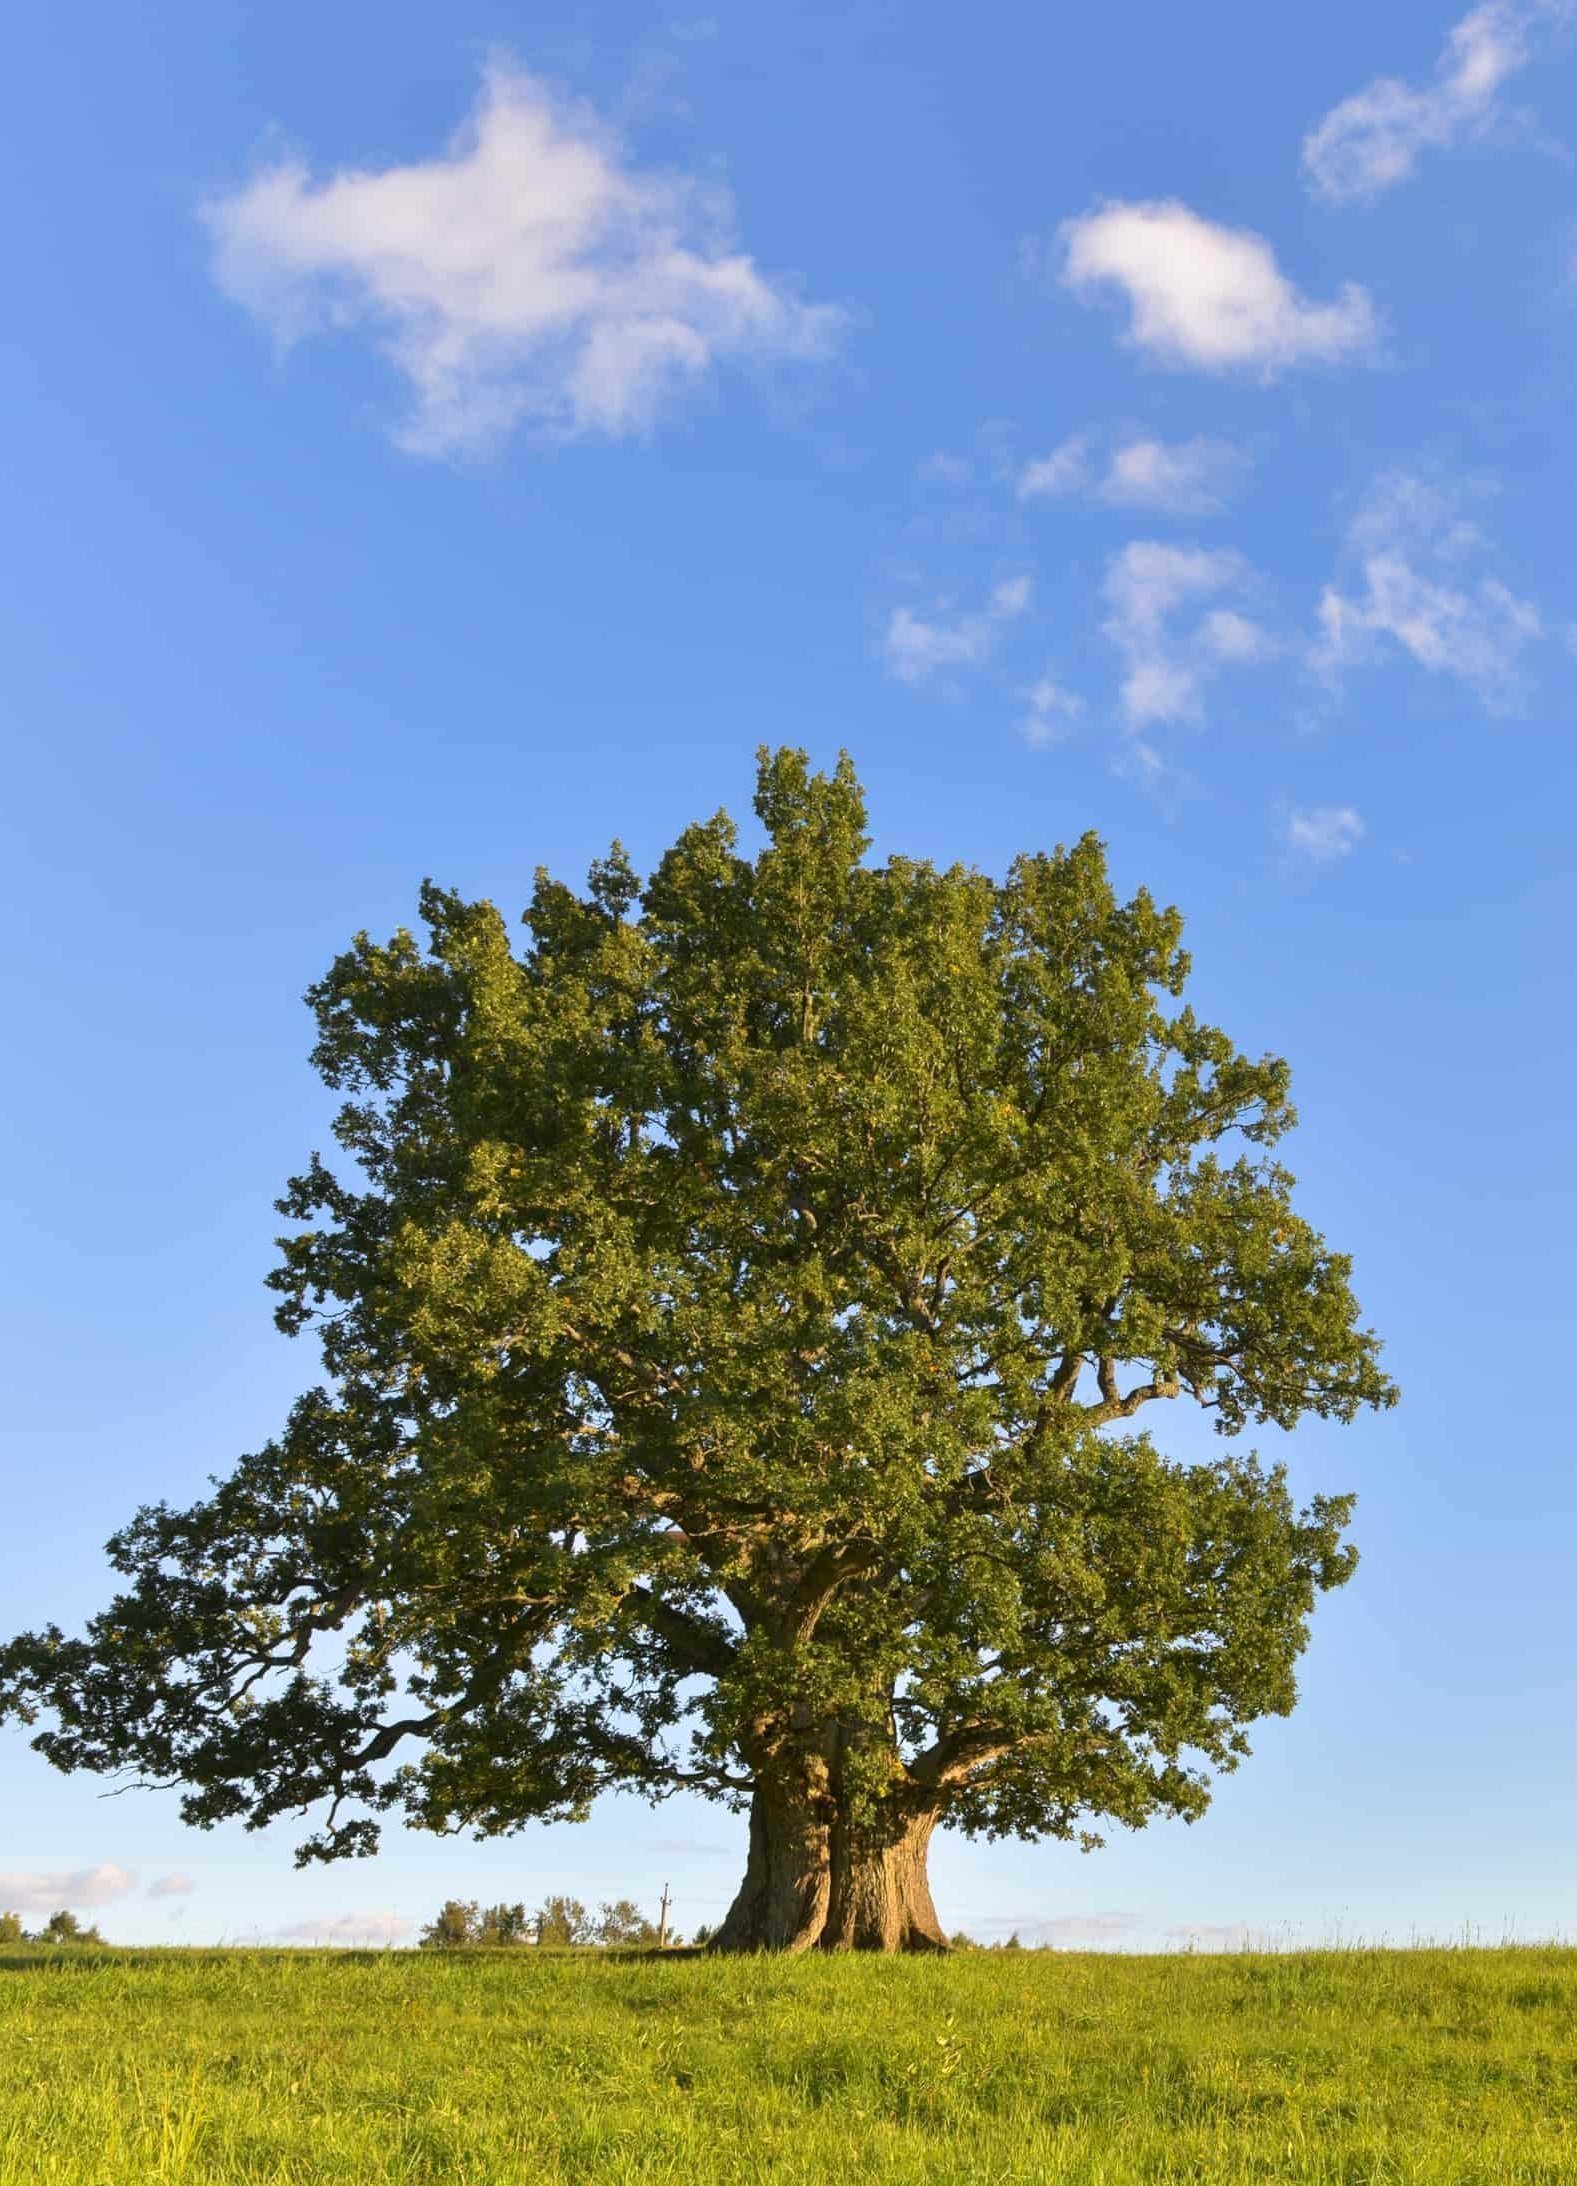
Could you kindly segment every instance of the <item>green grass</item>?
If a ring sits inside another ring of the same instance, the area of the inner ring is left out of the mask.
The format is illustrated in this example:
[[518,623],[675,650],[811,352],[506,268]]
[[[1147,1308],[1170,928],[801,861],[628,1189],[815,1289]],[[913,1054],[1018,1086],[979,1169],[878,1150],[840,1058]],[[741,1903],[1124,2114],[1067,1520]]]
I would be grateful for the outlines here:
[[976,1954],[938,1962],[809,1958],[796,1961],[215,1951],[0,1956],[0,2186],[231,2186],[231,2182],[533,2186],[540,2181],[968,2182],[1125,2186],[1137,2181],[1481,2182],[1488,2186],[1577,2181],[1577,1950],[1508,1948],[1190,1957]]

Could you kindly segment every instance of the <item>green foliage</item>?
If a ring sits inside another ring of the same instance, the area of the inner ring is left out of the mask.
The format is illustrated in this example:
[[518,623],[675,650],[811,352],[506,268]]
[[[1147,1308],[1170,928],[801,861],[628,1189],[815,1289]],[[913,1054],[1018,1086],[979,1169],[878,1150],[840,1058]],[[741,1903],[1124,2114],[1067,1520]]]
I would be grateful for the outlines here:
[[625,1946],[656,1946],[659,1940],[659,1928],[642,1914],[634,1901],[625,1898],[612,1902],[602,1902],[595,1928],[595,1939],[599,1944],[610,1947]]
[[96,1926],[84,1927],[75,1914],[68,1910],[62,1909],[52,1913],[35,1940],[53,1945],[102,1945],[104,1940]]
[[556,1948],[567,1948],[588,1944],[597,1940],[595,1922],[583,1903],[572,1896],[554,1895],[549,1897],[532,1917],[532,1928],[537,1945]]
[[446,1901],[432,1922],[419,1933],[419,1949],[440,1950],[486,1947],[511,1947],[535,1940],[535,1923],[523,1903],[501,1904],[481,1909],[475,1901]]
[[864,799],[846,759],[827,777],[787,750],[761,756],[756,805],[765,845],[749,858],[724,814],[686,829],[643,888],[616,847],[579,894],[540,874],[518,951],[494,906],[423,887],[424,937],[358,938],[313,990],[319,1071],[342,1094],[337,1170],[314,1157],[283,1198],[278,1322],[319,1339],[327,1381],[192,1509],[145,1508],[109,1546],[127,1586],[79,1640],[51,1628],[0,1648],[0,1714],[53,1714],[34,1742],[55,1764],[177,1783],[195,1825],[327,1808],[303,1859],[369,1852],[390,1809],[417,1826],[491,1833],[584,1813],[604,1787],[693,1788],[735,1804],[772,1771],[833,1765],[843,1813],[864,1826],[901,1805],[970,1832],[1093,1836],[1092,1823],[1199,1813],[1257,1717],[1288,1711],[1314,1597],[1350,1574],[1346,1496],[1293,1505],[1282,1470],[1240,1452],[1185,1465],[1129,1425],[1146,1408],[1190,1398],[1226,1433],[1393,1402],[1338,1253],[1297,1213],[1275,1148],[1293,1122],[1286,1064],[1247,1056],[1180,1002],[1188,972],[1177,912],[1115,897],[1097,840],[1017,859],[1004,879],[900,857],[868,863]]
[[19,1916],[13,1911],[0,1912],[0,1946],[26,1943],[44,1945],[51,1948],[70,1947],[104,1948],[104,1939],[97,1926],[84,1926],[71,1910],[61,1909],[50,1915],[43,1927],[36,1931],[26,1931]]
[[1570,2186],[1577,2164],[1571,2089],[1577,2068],[1577,1952],[1529,1949],[1143,1957],[978,1951],[947,1960],[657,1958],[608,1954],[324,1952],[94,1954],[90,1973],[64,1954],[0,1968],[0,2186],[571,2186],[809,2185],[851,2179],[888,2186],[1476,2186]]
[[480,1911],[475,1901],[466,1902],[451,1900],[445,1902],[432,1922],[419,1933],[419,1949],[458,1949],[473,1944]]
[[532,1929],[524,1904],[519,1902],[512,1904],[500,1904],[484,1909],[480,1916],[477,1927],[477,1941],[485,1947],[510,1947],[525,1943],[530,1939]]

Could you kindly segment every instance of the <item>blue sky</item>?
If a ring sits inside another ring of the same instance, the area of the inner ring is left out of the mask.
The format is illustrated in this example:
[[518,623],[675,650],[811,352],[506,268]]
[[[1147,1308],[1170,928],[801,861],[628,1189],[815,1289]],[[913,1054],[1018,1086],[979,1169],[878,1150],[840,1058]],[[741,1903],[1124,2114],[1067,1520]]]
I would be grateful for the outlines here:
[[[1065,9],[813,1],[672,13],[604,0],[369,11],[337,0],[80,11],[17,0],[0,164],[11,220],[3,644],[7,1019],[3,1625],[77,1621],[106,1595],[101,1543],[141,1500],[186,1498],[270,1432],[315,1361],[271,1328],[272,1197],[328,1128],[299,995],[354,931],[407,920],[424,873],[519,910],[539,861],[575,878],[616,832],[646,862],[694,815],[747,804],[759,741],[851,750],[870,791],[877,846],[982,864],[1099,829],[1120,877],[1184,908],[1203,1005],[1247,1048],[1289,1055],[1304,1121],[1291,1154],[1308,1212],[1347,1250],[1405,1403],[1349,1430],[1301,1429],[1284,1450],[1300,1486],[1358,1489],[1361,1573],[1319,1612],[1302,1699],[1195,1828],[1158,1827],[1098,1853],[943,1843],[934,1865],[944,1921],[1074,1943],[1574,1930],[1570,1416],[1559,1359],[1569,1341],[1572,715],[1576,696],[1577,24],[1556,4]],[[59,1777],[5,1732],[0,1902],[84,1904],[119,1938],[408,1933],[442,1897],[674,1896],[680,1926],[719,1916],[742,1858],[741,1825],[708,1808],[609,1802],[590,1822],[483,1847],[393,1834],[376,1863],[296,1874],[289,1831],[186,1833],[168,1800]]]

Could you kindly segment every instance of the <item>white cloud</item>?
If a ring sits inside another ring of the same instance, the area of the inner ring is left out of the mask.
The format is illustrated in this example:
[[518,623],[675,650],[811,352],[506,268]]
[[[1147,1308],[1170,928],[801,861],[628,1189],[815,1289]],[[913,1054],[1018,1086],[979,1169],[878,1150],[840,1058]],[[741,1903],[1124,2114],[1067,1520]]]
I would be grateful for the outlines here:
[[280,1940],[347,1945],[392,1944],[408,1931],[410,1923],[391,1911],[379,1910],[301,1921],[274,1931]]
[[1044,456],[1024,465],[1015,484],[1019,500],[1089,494],[1113,507],[1144,507],[1175,515],[1200,515],[1215,512],[1246,461],[1231,443],[1202,436],[1171,443],[1148,437],[1120,442],[1112,451],[1103,474],[1097,475],[1092,455],[1093,434],[1085,432],[1070,436]]
[[1020,499],[1058,496],[1079,491],[1089,482],[1088,436],[1081,434],[1068,438],[1046,456],[1029,462],[1022,471],[1017,482],[1017,492]]
[[940,450],[919,466],[918,476],[924,482],[956,486],[968,485],[973,475],[973,468],[968,460]]
[[478,107],[444,156],[378,171],[343,169],[317,182],[299,161],[285,160],[201,209],[215,242],[218,282],[286,342],[314,331],[368,330],[409,383],[413,407],[398,436],[406,448],[429,454],[492,442],[525,420],[564,434],[640,432],[672,398],[722,360],[823,356],[842,325],[838,311],[808,306],[730,245],[727,199],[684,175],[634,169],[597,117],[502,60],[488,67]]
[[1174,200],[1107,204],[1062,226],[1063,281],[1081,296],[1118,289],[1129,305],[1128,341],[1162,364],[1216,371],[1251,368],[1268,376],[1291,365],[1337,361],[1370,348],[1376,325],[1369,297],[1361,287],[1347,282],[1332,303],[1305,300],[1280,271],[1270,244],[1252,232],[1214,224]]
[[127,1893],[134,1885],[136,1875],[110,1862],[86,1870],[0,1873],[0,1910],[46,1914],[67,1907],[97,1908]]
[[1155,787],[1166,772],[1165,760],[1157,748],[1139,739],[1132,739],[1125,746],[1114,770],[1119,774],[1138,781],[1147,788]]
[[1199,626],[1198,638],[1201,649],[1208,658],[1224,665],[1254,665],[1274,657],[1279,648],[1264,628],[1234,609],[1216,609],[1207,614]]
[[1183,1949],[1207,1951],[1261,1951],[1271,1948],[1271,1939],[1262,1931],[1238,1923],[1216,1924],[1196,1924],[1170,1926],[1163,1932],[1166,1940]]
[[1349,806],[1323,806],[1289,814],[1285,830],[1286,840],[1291,847],[1314,862],[1325,863],[1346,856],[1354,849],[1365,833],[1365,825],[1357,811]]
[[192,1894],[196,1886],[192,1879],[181,1873],[176,1872],[156,1878],[149,1884],[147,1895],[152,1899],[161,1899]]
[[1031,602],[1032,578],[1020,574],[995,586],[983,611],[959,614],[946,602],[927,620],[904,606],[892,611],[882,645],[891,671],[902,681],[916,684],[942,668],[977,665],[986,659],[994,649],[1006,625],[1023,614]]
[[1540,612],[1493,575],[1475,572],[1473,565],[1490,551],[1483,533],[1461,510],[1472,489],[1458,482],[1393,471],[1376,480],[1349,529],[1344,551],[1348,589],[1326,586],[1318,608],[1319,636],[1313,655],[1315,666],[1331,678],[1396,646],[1430,672],[1454,677],[1472,686],[1486,705],[1498,709],[1516,701],[1523,650],[1543,634]]
[[1333,108],[1304,141],[1302,159],[1311,186],[1318,195],[1335,202],[1373,197],[1411,174],[1422,151],[1448,146],[1462,134],[1482,129],[1497,116],[1497,94],[1507,78],[1526,64],[1531,54],[1530,33],[1539,19],[1569,12],[1564,0],[1533,0],[1532,5],[1517,5],[1514,0],[1488,0],[1452,27],[1438,62],[1435,83],[1419,90],[1396,78],[1380,77]]
[[1137,730],[1152,722],[1198,719],[1205,687],[1222,666],[1252,663],[1270,657],[1275,643],[1261,627],[1234,609],[1217,608],[1203,615],[1191,631],[1180,634],[1175,625],[1180,613],[1226,591],[1249,587],[1253,577],[1242,557],[1231,550],[1178,547],[1155,541],[1133,541],[1109,562],[1103,587],[1108,613],[1102,628],[1126,664],[1121,689],[1122,710],[1129,727]]
[[1199,436],[1173,444],[1147,438],[1126,443],[1116,448],[1099,489],[1100,498],[1114,506],[1150,508],[1174,515],[1201,515],[1217,511],[1243,466],[1243,457],[1230,443]]
[[1058,1948],[1108,1948],[1143,1925],[1138,1916],[1124,1913],[1061,1916],[1036,1924],[1037,1939]]
[[1045,747],[1057,742],[1063,731],[1060,725],[1077,720],[1085,711],[1085,700],[1078,694],[1060,684],[1048,673],[1041,677],[1027,692],[1028,713],[1024,726],[1025,737],[1034,746]]
[[1029,1914],[990,1915],[977,1924],[983,1930],[1017,1935],[1023,1943],[1056,1947],[1110,1947],[1123,1937],[1142,1929],[1143,1923],[1139,1915],[1125,1912],[1104,1912],[1088,1914],[1047,1917]]

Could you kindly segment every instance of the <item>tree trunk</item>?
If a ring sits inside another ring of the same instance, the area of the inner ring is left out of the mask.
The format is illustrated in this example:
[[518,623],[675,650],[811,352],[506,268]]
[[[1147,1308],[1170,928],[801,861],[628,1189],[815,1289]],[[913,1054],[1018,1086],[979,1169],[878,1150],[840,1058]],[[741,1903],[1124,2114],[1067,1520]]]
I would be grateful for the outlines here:
[[885,1831],[855,1833],[841,1820],[824,1793],[785,1792],[782,1786],[762,1781],[752,1796],[748,1864],[741,1888],[709,1948],[716,1952],[835,1950],[944,1951],[948,1946],[931,1898],[927,1876],[927,1855],[936,1817],[930,1814],[895,1822]]
[[944,1952],[948,1947],[930,1893],[927,1868],[929,1845],[937,1817],[927,1813],[881,1834],[855,1836],[838,1822],[833,1826],[829,1909],[818,1942],[822,1949],[891,1952]]
[[830,1895],[830,1838],[825,1797],[809,1786],[788,1787],[763,1778],[752,1795],[748,1859],[745,1876],[731,1908],[708,1948],[716,1952],[774,1951],[801,1952],[816,1945],[825,1923]]

